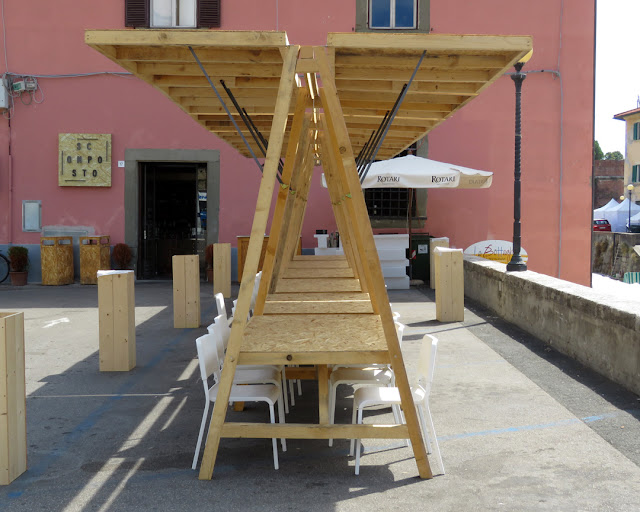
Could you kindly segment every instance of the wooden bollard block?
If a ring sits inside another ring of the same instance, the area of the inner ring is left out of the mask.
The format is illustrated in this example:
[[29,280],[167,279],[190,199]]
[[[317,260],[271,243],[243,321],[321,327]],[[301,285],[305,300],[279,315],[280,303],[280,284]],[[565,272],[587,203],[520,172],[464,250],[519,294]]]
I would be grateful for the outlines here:
[[132,270],[126,271],[97,271],[98,291],[99,325],[99,371],[128,371],[135,367],[136,363],[135,312],[134,275]]
[[222,293],[225,298],[229,298],[231,295],[231,243],[217,243],[213,245],[213,294]]
[[174,328],[196,328],[200,326],[200,282],[199,259],[197,255],[193,255],[179,256],[177,255],[172,257],[173,273],[173,294],[174,316]]
[[442,322],[464,321],[464,287],[463,264],[463,253],[462,249],[453,249],[442,247],[436,247],[434,251],[435,271],[436,319]]
[[24,329],[24,313],[5,312],[0,314],[0,485],[7,485],[27,470],[26,398],[25,374]]
[[429,285],[431,289],[435,289],[435,284],[436,280],[435,275],[435,268],[434,251],[436,247],[449,247],[449,237],[441,237],[439,238],[433,238],[429,240],[429,247],[430,269],[430,276]]

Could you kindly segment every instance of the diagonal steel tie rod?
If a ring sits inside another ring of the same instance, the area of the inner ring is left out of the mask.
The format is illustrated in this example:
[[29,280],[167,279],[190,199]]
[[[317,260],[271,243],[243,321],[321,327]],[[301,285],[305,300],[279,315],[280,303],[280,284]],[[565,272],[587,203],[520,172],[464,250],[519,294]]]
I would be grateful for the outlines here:
[[371,143],[373,137],[375,133],[375,129],[371,134],[367,142],[365,143],[356,157],[356,167],[359,168],[363,156],[366,152],[370,143]]
[[393,110],[386,127],[364,172],[360,180],[361,184],[362,184],[369,170],[371,165],[375,159],[385,137],[396,115],[409,88],[415,77],[426,54],[426,50],[424,50],[408,82],[405,86]]
[[[257,135],[261,140],[265,149],[265,157],[266,155],[266,151],[268,148],[268,141],[263,135],[257,127],[247,112],[246,109],[242,108],[243,113],[249,122],[252,126]],[[279,166],[278,168],[281,174],[283,173],[284,163],[280,157],[279,162]]]
[[[213,90],[228,116],[246,146],[261,172],[263,172],[263,168],[250,145],[232,115],[227,106],[224,102],[217,89],[191,46],[188,47],[191,53],[208,82]],[[283,183],[279,175],[275,175],[281,185]]]
[[[265,158],[266,156],[268,144],[251,119],[249,115],[244,108],[241,108],[232,92],[226,85],[223,79],[219,81],[232,102],[238,114],[251,134],[256,144]],[[284,164],[280,158],[278,165],[278,172],[282,175]]]
[[[358,174],[360,179],[362,173],[369,163],[369,159],[375,148],[388,122],[391,111],[387,111],[384,116],[379,126],[375,132],[371,143],[360,162],[358,169]],[[394,105],[394,109],[396,104],[399,99],[400,95],[399,94]],[[404,91],[404,85],[403,88]]]

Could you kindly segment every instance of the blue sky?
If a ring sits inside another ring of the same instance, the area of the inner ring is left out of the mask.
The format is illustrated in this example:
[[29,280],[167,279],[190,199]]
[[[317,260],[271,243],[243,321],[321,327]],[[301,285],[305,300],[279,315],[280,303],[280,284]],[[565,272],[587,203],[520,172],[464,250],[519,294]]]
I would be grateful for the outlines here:
[[624,154],[624,122],[611,119],[615,114],[637,108],[640,91],[640,39],[637,34],[640,21],[640,0],[597,0],[596,61],[595,138],[605,153],[618,150]]

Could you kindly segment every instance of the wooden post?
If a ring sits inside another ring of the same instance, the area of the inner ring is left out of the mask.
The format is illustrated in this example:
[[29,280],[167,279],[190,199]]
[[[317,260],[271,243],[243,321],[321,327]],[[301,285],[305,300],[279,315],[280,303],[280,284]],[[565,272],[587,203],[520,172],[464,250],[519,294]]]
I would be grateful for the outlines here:
[[231,295],[231,243],[217,243],[213,245],[213,293],[215,294],[219,292],[222,293],[225,298],[229,298]]
[[436,247],[449,247],[449,237],[441,237],[439,238],[434,238],[430,239],[429,244],[430,271],[429,285],[431,289],[435,289],[436,287],[435,266],[434,251]]
[[436,311],[436,320],[443,322],[464,321],[464,288],[463,265],[463,253],[462,249],[454,249],[443,247],[436,247],[434,251],[435,269]]
[[7,485],[27,470],[26,399],[25,372],[24,331],[24,313],[5,312],[0,314],[0,485]]
[[135,307],[134,282],[134,274],[132,270],[126,271],[108,271],[98,272],[99,346],[99,371],[128,371],[136,366]]
[[176,255],[172,257],[173,273],[173,294],[174,316],[174,328],[196,328],[200,326],[200,283],[199,260],[198,255],[190,255],[182,256]]

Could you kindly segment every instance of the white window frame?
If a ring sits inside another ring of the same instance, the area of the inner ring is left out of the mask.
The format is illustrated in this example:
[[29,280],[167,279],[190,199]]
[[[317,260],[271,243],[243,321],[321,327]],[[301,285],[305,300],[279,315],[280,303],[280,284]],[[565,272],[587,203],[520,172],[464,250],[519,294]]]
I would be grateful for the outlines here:
[[[155,28],[196,28],[197,24],[197,4],[198,0],[171,0],[171,5],[172,17],[170,25],[156,25],[154,22],[154,6],[155,0],[151,0],[150,5],[150,27]],[[193,16],[194,23],[191,25],[178,25],[177,23],[176,16],[177,8],[181,2],[192,2]]]
[[390,26],[386,27],[379,27],[373,26],[372,22],[373,14],[373,0],[368,0],[369,28],[372,30],[416,30],[418,21],[417,18],[417,12],[418,0],[413,0],[413,26],[409,27],[395,27],[395,8],[396,0],[390,0]]

